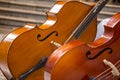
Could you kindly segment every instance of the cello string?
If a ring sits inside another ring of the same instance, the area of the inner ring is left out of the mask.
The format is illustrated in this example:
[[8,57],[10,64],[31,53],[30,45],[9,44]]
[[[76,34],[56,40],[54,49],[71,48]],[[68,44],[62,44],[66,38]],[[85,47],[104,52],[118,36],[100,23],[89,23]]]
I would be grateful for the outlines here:
[[96,4],[86,16],[78,26],[68,38],[65,42],[64,44],[65,44],[71,41],[72,40],[74,40],[77,39],[75,40],[79,39],[79,38],[81,35],[86,29],[91,22],[96,16],[105,5],[105,3],[106,5],[109,0],[101,0],[96,3]]
[[[105,76],[101,78],[101,80],[105,78],[108,79],[113,78],[111,77],[116,77],[114,76],[113,75],[109,70],[108,74],[107,72]],[[119,67],[118,70],[120,70]]]
[[105,73],[102,75],[94,79],[98,79],[97,78],[100,80],[107,78],[107,79],[111,77],[114,77],[110,71],[109,72],[105,74]]
[[[107,76],[108,77],[109,74],[111,74],[112,75],[112,73],[110,72],[111,68],[108,69],[106,70],[101,74],[95,78],[103,78]],[[120,67],[117,66],[119,69]],[[107,71],[108,73],[106,73]],[[119,62],[117,64],[118,64]],[[109,71],[109,72],[108,71]],[[106,73],[106,74],[105,73]],[[101,77],[102,76],[102,77]]]
[[[103,72],[95,78],[95,79],[99,78],[97,79],[102,78],[103,79],[107,76],[108,78],[108,74],[110,78],[111,74],[113,77],[113,73],[112,75],[111,70],[113,69],[109,68]],[[115,65],[118,69],[120,72],[120,67],[119,63],[120,65],[120,60],[118,60],[115,64]],[[118,66],[117,67],[117,65],[118,65]]]
[[[107,76],[108,77],[107,75],[111,74],[112,75],[112,73],[110,72],[111,68],[108,69],[104,71],[104,72],[95,78],[98,78],[102,76],[102,78],[103,78]],[[115,65],[117,65],[120,62],[120,60]],[[119,69],[120,67],[117,66]],[[107,71],[108,73],[106,73]],[[109,72],[108,71],[109,71]],[[106,73],[106,74],[105,73]],[[104,76],[103,76],[104,75]]]
[[[110,72],[106,74],[109,76],[104,77],[106,78],[107,77],[107,79],[110,79],[115,77],[117,76],[112,76],[114,75]],[[120,70],[119,67],[118,70]],[[103,78],[103,79],[104,79],[104,78]]]

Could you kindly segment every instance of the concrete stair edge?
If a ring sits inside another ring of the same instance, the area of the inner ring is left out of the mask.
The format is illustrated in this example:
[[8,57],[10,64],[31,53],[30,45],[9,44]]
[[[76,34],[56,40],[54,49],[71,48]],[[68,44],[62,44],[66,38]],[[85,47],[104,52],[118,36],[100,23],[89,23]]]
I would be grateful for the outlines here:
[[107,15],[111,16],[117,14],[115,12],[111,12],[105,11],[100,11],[100,13],[98,14],[103,15]]
[[120,5],[110,4],[108,4],[104,7],[109,7],[116,8],[120,8]]
[[39,15],[46,16],[46,13],[45,12],[35,11],[29,10],[17,9],[10,8],[0,7],[0,11],[2,11],[13,12],[20,13],[31,14],[35,15]]
[[9,20],[18,21],[25,22],[38,23],[44,23],[44,20],[40,20],[30,19],[18,17],[8,16],[0,15],[0,18],[6,20],[6,19]]
[[43,7],[47,8],[51,7],[51,5],[55,3],[51,2],[47,3],[44,1],[40,1],[39,3],[35,3],[27,2],[27,3],[20,1],[18,1],[14,2],[16,1],[4,0],[0,0],[0,2],[10,4],[21,5],[28,6],[39,7]]

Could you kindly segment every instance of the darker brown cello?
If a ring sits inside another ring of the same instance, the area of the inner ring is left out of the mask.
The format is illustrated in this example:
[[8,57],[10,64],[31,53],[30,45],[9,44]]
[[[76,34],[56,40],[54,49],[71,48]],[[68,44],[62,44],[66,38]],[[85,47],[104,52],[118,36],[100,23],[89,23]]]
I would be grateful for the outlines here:
[[[71,34],[81,22],[88,13],[92,8],[93,6],[76,1],[58,1],[48,13],[48,17],[45,23],[40,26],[39,26],[28,24],[21,28],[15,30],[8,34],[2,41],[0,45],[0,67],[8,80],[12,79],[27,80],[43,80],[43,68],[40,67],[43,67],[45,65],[47,58],[43,56],[48,56],[57,48],[55,47],[60,45],[58,44],[64,44],[64,43],[68,38]],[[96,23],[97,25],[96,19],[95,19],[86,30],[82,35],[79,40],[83,40],[87,42],[92,41],[93,41],[96,33]],[[91,35],[86,34],[90,31]],[[35,65],[38,63],[38,66]],[[51,43],[52,41],[52,45]]]
[[87,43],[80,41],[74,41],[67,44],[54,51],[54,52],[49,58],[47,63],[45,67],[45,80],[119,80],[120,78],[120,13],[119,13],[112,17],[111,17],[107,24],[105,26],[105,31],[103,35],[100,38],[93,42],[87,44]]

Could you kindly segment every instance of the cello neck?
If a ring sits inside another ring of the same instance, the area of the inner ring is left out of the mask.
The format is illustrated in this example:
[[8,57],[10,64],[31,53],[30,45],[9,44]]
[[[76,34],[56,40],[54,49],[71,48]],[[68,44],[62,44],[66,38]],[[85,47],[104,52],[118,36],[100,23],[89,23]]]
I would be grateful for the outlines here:
[[78,26],[73,32],[70,36],[66,41],[65,44],[69,42],[70,41],[75,40],[73,39],[78,39],[83,32],[84,32],[87,27],[92,21],[100,11],[105,5],[109,0],[101,0],[98,2],[97,3],[88,14]]

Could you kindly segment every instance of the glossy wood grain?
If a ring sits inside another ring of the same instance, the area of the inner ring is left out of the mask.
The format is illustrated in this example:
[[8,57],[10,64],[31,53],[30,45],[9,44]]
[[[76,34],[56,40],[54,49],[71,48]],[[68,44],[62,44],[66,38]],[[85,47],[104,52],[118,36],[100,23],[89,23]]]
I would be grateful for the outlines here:
[[[96,80],[118,80],[118,79],[120,76],[113,76],[113,74],[111,72],[112,69],[103,62],[104,59],[108,60],[110,62],[118,68],[118,71],[120,71],[119,67],[120,63],[119,63],[118,66],[114,64],[118,61],[120,60],[120,45],[119,47],[120,41],[120,13],[119,13],[112,17],[111,17],[107,24],[105,26],[105,31],[103,35],[100,38],[93,42],[89,43],[83,42],[79,40],[71,42],[61,47],[53,52],[49,58],[47,63],[45,67],[45,80],[90,80],[90,78],[94,78]],[[98,77],[96,77],[100,75],[105,71],[108,69],[109,69],[109,74],[112,74],[110,75],[106,75],[108,76],[104,77],[108,72],[103,74],[102,76]]]
[[[53,41],[57,42],[61,44],[64,44],[65,40],[70,36],[72,32],[83,19],[91,9],[93,6],[76,1],[68,1],[70,2],[62,1],[58,1],[53,7],[47,14],[48,15],[47,19],[43,24],[39,26],[31,24],[27,24],[24,26],[20,28],[13,31],[5,37],[2,41],[0,45],[0,66],[2,70],[7,78],[8,79],[14,78],[16,79],[23,73],[34,67],[43,56],[49,56],[56,48],[55,46],[51,45],[51,41]],[[96,27],[97,23],[96,19],[95,19],[86,30],[82,35],[79,40],[83,40],[87,42],[92,41],[94,40],[96,32]],[[43,68],[41,69],[36,71],[26,78],[26,80],[43,80],[43,76],[44,72],[42,71],[44,70]],[[46,38],[44,38],[50,34],[50,33],[54,33],[53,34]],[[58,35],[55,34],[58,33]],[[90,35],[87,34],[90,33]]]

